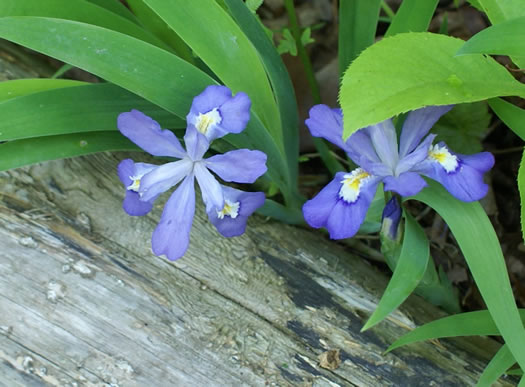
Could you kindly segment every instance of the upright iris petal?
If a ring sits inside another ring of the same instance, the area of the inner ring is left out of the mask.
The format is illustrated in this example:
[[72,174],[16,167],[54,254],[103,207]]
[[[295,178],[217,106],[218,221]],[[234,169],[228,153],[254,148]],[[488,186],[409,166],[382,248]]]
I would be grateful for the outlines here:
[[131,215],[144,215],[152,209],[153,202],[159,195],[177,185],[178,186],[166,204],[159,223],[152,236],[152,248],[154,253],[158,255],[165,254],[171,261],[180,258],[188,248],[192,223],[195,209],[195,178],[198,182],[209,218],[221,234],[228,236],[235,236],[244,233],[248,216],[264,203],[264,193],[249,193],[222,186],[209,170],[216,173],[225,180],[238,183],[253,182],[266,172],[266,155],[262,152],[242,149],[203,159],[210,146],[211,141],[228,133],[238,133],[244,129],[249,119],[250,101],[246,94],[238,93],[233,97],[229,88],[222,86],[210,86],[193,100],[191,111],[187,116],[188,124],[184,138],[186,150],[181,146],[179,141],[171,131],[162,129],[156,121],[136,110],[119,115],[118,124],[120,132],[148,152],[156,156],[169,156],[179,160],[160,165],[136,163],[129,159],[122,161],[119,165],[118,171],[119,177],[126,189],[126,196],[123,203],[124,210]]
[[421,191],[427,184],[420,174],[441,182],[454,197],[464,201],[478,200],[486,194],[488,187],[483,181],[483,174],[492,167],[494,160],[491,154],[486,152],[470,156],[456,155],[443,144],[432,145],[435,135],[425,137],[434,123],[444,114],[450,110],[453,106],[435,106],[423,108],[409,113],[402,128],[399,146],[393,122],[389,120],[361,129],[353,134],[345,143],[342,139],[343,128],[341,111],[322,105],[316,105],[310,111],[310,116],[305,122],[313,136],[323,137],[343,149],[360,168],[346,174],[340,173],[317,195],[303,205],[303,213],[306,221],[314,228],[327,227],[330,237],[336,239],[351,237],[357,232],[364,219],[379,182],[383,182],[385,191],[392,191],[404,196],[412,196]]

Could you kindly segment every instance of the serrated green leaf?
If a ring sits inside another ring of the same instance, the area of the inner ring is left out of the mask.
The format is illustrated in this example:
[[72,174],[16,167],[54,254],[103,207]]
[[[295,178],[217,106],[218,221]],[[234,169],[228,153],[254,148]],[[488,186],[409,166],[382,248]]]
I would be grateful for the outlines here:
[[519,56],[525,56],[525,16],[508,20],[487,28],[481,31],[468,40],[458,51],[456,55],[476,54],[475,53],[481,54]]
[[42,79],[38,78],[36,79],[20,79],[0,82],[0,102],[6,101],[6,100],[33,93],[60,88],[84,85],[87,83],[79,81],[60,79]]
[[186,122],[163,109],[113,84],[89,84],[81,86],[62,88],[44,91],[5,101],[0,104],[0,141],[82,132],[101,131],[117,131],[117,117],[119,113],[137,109],[159,121],[164,127],[173,128],[185,128]]
[[344,115],[344,137],[346,138],[359,129],[392,117],[398,114],[430,105],[444,105],[478,101],[497,96],[516,95],[525,96],[525,86],[517,81],[501,66],[494,59],[480,55],[453,57],[464,41],[439,34],[423,33],[405,33],[384,39],[366,49],[350,66],[344,75],[340,95],[340,100]]
[[511,352],[505,343],[498,351],[491,360],[484,370],[477,383],[477,386],[492,386],[514,363],[515,365],[515,360]]
[[301,36],[301,42],[303,46],[305,46],[311,43],[312,43],[316,41],[311,37],[311,29],[309,28],[305,28],[302,33]]
[[277,52],[282,55],[283,54],[288,53],[293,56],[297,56],[297,46],[294,38],[291,33],[291,31],[287,28],[283,29],[283,34],[281,40],[280,40],[277,48]]
[[518,136],[525,141],[525,110],[518,107],[500,98],[495,98],[488,101],[489,105],[496,115]]
[[438,0],[403,0],[384,37],[392,36],[399,33],[406,32],[422,32],[427,30],[438,3]]
[[405,301],[405,300],[414,290],[424,275],[429,259],[429,247],[428,240],[423,229],[413,218],[410,214],[405,213],[405,229],[403,242],[400,255],[393,274],[383,295],[377,307],[364,326],[361,331],[368,329],[380,322]]
[[7,170],[44,161],[73,157],[106,151],[140,151],[140,149],[125,137],[118,132],[91,132],[87,133],[79,133],[53,136],[41,137],[11,141],[0,144],[0,152],[2,156],[0,159],[0,171]]
[[476,102],[476,103],[456,105],[451,111],[441,118],[432,128],[432,133],[438,134],[435,142],[444,141],[453,151],[464,154],[470,154],[482,151],[481,141],[488,132],[491,116],[488,111],[488,105],[484,102]]
[[486,213],[478,202],[463,202],[453,198],[441,185],[433,181],[428,181],[429,186],[413,197],[435,209],[441,215],[453,234],[463,254],[478,288],[497,327],[521,367],[525,367],[525,331],[517,309],[504,258],[498,238]]
[[518,188],[520,193],[521,213],[521,226],[523,239],[525,242],[525,150],[524,150],[521,161],[518,174]]

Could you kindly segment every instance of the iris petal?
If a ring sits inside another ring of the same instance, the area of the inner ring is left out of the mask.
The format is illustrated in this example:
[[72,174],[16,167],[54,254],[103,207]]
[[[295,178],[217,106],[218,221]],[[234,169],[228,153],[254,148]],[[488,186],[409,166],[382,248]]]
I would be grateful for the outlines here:
[[156,198],[156,196],[148,201],[143,201],[137,192],[128,189],[133,183],[132,177],[140,177],[157,167],[156,165],[144,163],[136,163],[129,159],[125,159],[118,164],[118,175],[126,190],[126,192],[122,207],[128,215],[135,216],[142,216],[150,212],[153,206],[153,202]]
[[375,125],[366,128],[366,130],[369,134],[375,151],[383,163],[390,168],[393,174],[399,158],[397,140],[397,136],[393,122],[389,119]]
[[186,130],[184,140],[188,154],[191,160],[197,161],[201,160],[204,155],[209,148],[209,142],[207,138],[196,129],[193,125],[189,125]]
[[141,180],[139,190],[142,200],[147,201],[161,194],[177,184],[186,176],[191,172],[192,162],[187,158],[162,165],[157,167],[145,175]]
[[215,173],[222,179],[227,182],[248,183],[253,183],[259,177],[265,173],[267,169],[266,164],[267,157],[265,153],[255,150],[240,149],[231,151],[221,155],[216,155],[206,159],[206,166]]
[[219,183],[211,173],[206,168],[203,163],[196,163],[194,167],[194,172],[198,182],[201,190],[203,200],[206,205],[207,210],[213,207],[222,209],[224,205],[224,199],[221,187]]
[[397,193],[402,196],[410,196],[415,195],[421,191],[427,184],[423,178],[417,173],[413,172],[406,172],[396,177],[392,176],[385,177],[383,181],[385,191],[393,191]]
[[322,137],[345,151],[349,150],[342,137],[343,135],[343,121],[341,109],[333,109],[324,104],[320,104],[312,107],[309,112],[309,118],[305,120],[305,123],[314,137]]

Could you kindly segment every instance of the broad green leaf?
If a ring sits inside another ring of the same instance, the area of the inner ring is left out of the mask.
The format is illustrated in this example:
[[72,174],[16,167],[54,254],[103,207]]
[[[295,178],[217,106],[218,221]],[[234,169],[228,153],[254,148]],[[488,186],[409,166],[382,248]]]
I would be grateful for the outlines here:
[[478,33],[468,40],[458,51],[456,55],[474,54],[475,53],[481,54],[519,56],[525,56],[525,16],[508,20],[493,26],[487,28]]
[[408,213],[405,213],[405,229],[403,242],[400,255],[398,260],[392,277],[376,309],[370,317],[362,329],[362,331],[370,328],[378,323],[388,316],[391,312],[401,305],[417,286],[424,274],[429,260],[429,247],[428,240],[423,229]]
[[374,42],[380,10],[381,0],[341,0],[339,3],[339,31],[338,50],[339,70],[342,75],[352,61],[366,48]]
[[[37,17],[0,17],[0,37],[7,39],[81,68],[118,85],[144,98],[184,119],[190,107],[192,99],[207,86],[216,83],[211,77],[185,61],[174,55],[157,47],[123,34],[95,26],[66,20]],[[227,136],[226,141],[239,148],[259,149],[268,155],[268,174],[279,186],[288,195],[287,180],[287,168],[280,149],[262,125],[256,114],[252,113],[251,119],[246,130],[238,135]]]
[[525,148],[523,151],[523,155],[521,158],[520,168],[518,172],[518,188],[520,192],[521,219],[521,231],[523,235],[523,239],[525,242]]
[[137,24],[138,24],[137,18],[133,14],[120,0],[86,0],[92,3],[104,8],[112,12],[128,19],[132,21]]
[[484,370],[478,381],[477,386],[492,386],[514,363],[515,365],[515,360],[511,352],[505,343],[498,351],[495,355],[491,360]]
[[302,212],[299,209],[286,207],[270,199],[266,198],[264,205],[256,211],[261,215],[273,218],[280,221],[284,223],[291,224],[304,225],[304,220]]
[[226,4],[232,16],[257,50],[267,73],[280,111],[281,119],[281,125],[283,129],[284,146],[290,172],[290,181],[292,187],[296,186],[296,182],[298,177],[298,165],[297,158],[299,153],[298,110],[292,82],[285,66],[275,49],[273,43],[268,37],[260,21],[247,8],[240,0],[226,0]]
[[[417,342],[441,338],[465,336],[492,336],[501,335],[488,310],[479,311],[456,314],[432,321],[413,330],[407,333],[397,340],[385,351],[386,353],[402,346]],[[525,309],[519,309],[521,320],[525,321]]]
[[78,86],[87,84],[85,82],[61,79],[42,79],[38,78],[36,79],[20,79],[0,82],[0,102],[10,99],[25,95],[42,91],[60,88]]
[[356,130],[392,117],[398,114],[430,105],[443,105],[478,101],[497,96],[517,95],[525,97],[525,85],[518,82],[504,68],[491,58],[478,54],[456,57],[454,55],[462,44],[462,40],[438,34],[424,33],[405,33],[384,39],[366,49],[350,66],[344,75],[340,95],[340,100],[344,115],[344,138],[348,137]]
[[503,122],[518,136],[525,141],[525,110],[518,107],[500,98],[495,98],[488,101],[490,107]]
[[162,41],[129,20],[99,6],[83,0],[47,0],[43,1],[39,0],[2,0],[0,3],[0,17],[15,16],[33,16],[50,17],[71,20],[99,26],[123,33],[145,41],[163,48],[167,47]]
[[479,202],[463,202],[455,199],[439,184],[433,181],[429,181],[429,186],[413,197],[435,209],[442,217],[452,232],[465,258],[478,288],[497,327],[520,366],[525,368],[525,331],[516,306],[499,240],[489,219]]
[[224,9],[213,0],[188,1],[184,0],[142,0],[153,10],[176,32],[225,84],[229,86],[234,92],[241,91],[246,92],[252,101],[252,108],[258,115],[278,145],[284,152],[282,131],[280,125],[280,115],[264,68],[257,52],[246,36]]
[[172,128],[183,128],[187,125],[183,120],[155,105],[113,84],[105,83],[63,88],[44,91],[23,96],[0,103],[0,141],[82,132],[101,131],[117,131],[117,117],[119,113],[135,109],[139,110],[157,120],[165,127]]
[[11,169],[44,161],[73,157],[105,151],[139,151],[140,149],[118,132],[91,132],[87,133],[79,133],[18,140],[6,142],[0,145],[0,152],[2,156],[0,159],[0,171]]
[[464,154],[470,154],[482,151],[481,141],[487,133],[489,128],[491,117],[488,111],[488,105],[484,102],[476,102],[476,103],[456,105],[450,112],[442,117],[432,128],[432,133],[437,134],[436,142],[444,141],[453,151]]
[[438,0],[403,0],[400,7],[392,21],[384,37],[392,36],[399,33],[406,32],[422,32],[427,30],[438,3]]
[[492,24],[498,24],[507,20],[522,16],[525,16],[525,9],[523,0],[477,0],[476,2],[480,5],[489,18]]

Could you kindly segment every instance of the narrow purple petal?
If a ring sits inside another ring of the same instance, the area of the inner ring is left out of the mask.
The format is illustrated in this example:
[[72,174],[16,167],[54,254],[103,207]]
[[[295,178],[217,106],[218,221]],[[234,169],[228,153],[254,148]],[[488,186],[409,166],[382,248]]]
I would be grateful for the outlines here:
[[447,105],[443,106],[430,106],[413,111],[409,113],[403,125],[400,138],[400,156],[403,157],[414,150],[421,140],[438,120],[442,116],[452,109],[453,105]]
[[265,196],[263,192],[245,192],[226,186],[222,186],[225,200],[235,205],[238,203],[237,213],[234,213],[230,215],[223,215],[222,220],[219,216],[219,214],[216,208],[210,208],[207,212],[209,220],[217,229],[219,233],[226,237],[233,237],[243,234],[245,230],[248,217],[258,208],[264,204]]
[[488,185],[483,182],[483,174],[489,170],[494,165],[494,157],[488,152],[483,152],[472,155],[465,155],[455,154],[458,158],[458,168],[454,171],[448,172],[437,162],[428,160],[420,165],[420,170],[422,174],[431,178],[439,182],[455,197],[460,200],[467,202],[479,200],[485,196],[488,191]]
[[321,137],[327,140],[342,149],[348,152],[348,147],[344,142],[342,137],[343,135],[343,118],[341,109],[333,109],[328,106],[323,104],[319,104],[312,107],[309,112],[309,118],[305,120],[305,124],[309,129],[313,137]]
[[212,174],[211,174],[203,163],[200,162],[195,164],[194,168],[194,172],[200,187],[202,195],[203,200],[206,205],[207,210],[213,207],[222,209],[224,205],[224,199],[221,186]]
[[169,163],[167,163],[157,167],[150,172],[144,175],[140,182],[139,192],[142,200],[147,201],[161,194],[177,184],[186,176],[191,173],[193,163],[187,158]]
[[381,164],[381,162],[372,144],[372,142],[369,136],[367,128],[365,128],[353,133],[347,141],[346,144],[346,151],[349,157],[357,164],[367,170],[371,169],[371,165]]
[[253,183],[259,177],[265,173],[267,169],[266,164],[267,157],[265,153],[257,150],[240,149],[231,151],[221,155],[216,155],[206,159],[206,166],[215,173],[222,179],[227,182],[248,183]]
[[209,142],[207,138],[201,133],[192,125],[188,125],[184,138],[185,146],[186,144],[187,153],[191,160],[196,161],[201,160],[204,155],[209,148]]
[[165,206],[159,223],[153,233],[152,240],[152,250],[157,255],[166,255],[169,260],[175,260],[183,256],[189,246],[190,234],[195,208],[194,176],[190,174],[181,184],[170,197]]
[[399,159],[397,140],[397,136],[393,122],[389,119],[377,124],[370,126],[365,129],[369,134],[371,140],[376,153],[380,159],[392,172],[394,171]]
[[385,191],[393,191],[397,193],[402,196],[410,196],[415,195],[421,191],[427,184],[423,178],[417,173],[413,172],[406,172],[396,177],[392,176],[385,177],[383,181]]
[[147,152],[155,156],[166,156],[178,158],[183,158],[186,154],[179,141],[171,131],[167,130],[162,130],[160,126],[156,121],[137,110],[133,110],[129,112],[122,113],[118,116],[117,125],[122,134],[129,138],[133,142]]
[[426,137],[424,141],[419,144],[413,151],[402,158],[398,163],[396,167],[395,173],[398,175],[411,170],[418,164],[424,161],[428,156],[428,152],[431,145],[436,135],[431,134]]

